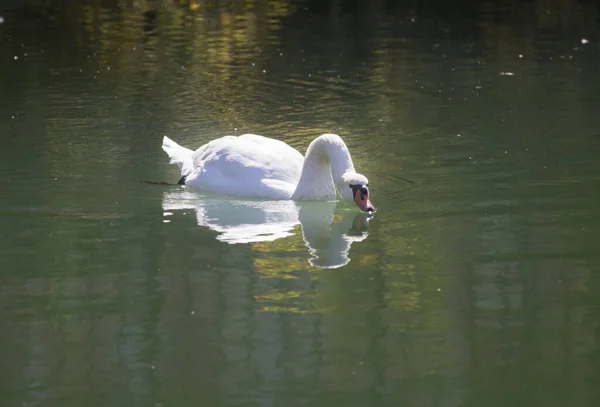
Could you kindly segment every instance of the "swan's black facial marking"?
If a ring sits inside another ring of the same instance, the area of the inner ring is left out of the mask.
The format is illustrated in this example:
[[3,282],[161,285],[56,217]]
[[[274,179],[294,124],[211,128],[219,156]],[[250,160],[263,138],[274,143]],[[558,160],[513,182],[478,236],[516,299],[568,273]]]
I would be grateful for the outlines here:
[[368,184],[364,185],[356,184],[351,184],[349,185],[353,192],[353,195],[356,196],[357,191],[360,191],[361,197],[363,200],[367,198],[368,198],[369,193],[368,188]]
[[176,183],[179,185],[185,185],[185,183],[187,176],[182,176],[178,182]]
[[369,192],[367,184],[348,184],[352,190],[354,200],[361,210],[367,212],[371,213],[375,211],[375,209],[372,205],[369,199]]

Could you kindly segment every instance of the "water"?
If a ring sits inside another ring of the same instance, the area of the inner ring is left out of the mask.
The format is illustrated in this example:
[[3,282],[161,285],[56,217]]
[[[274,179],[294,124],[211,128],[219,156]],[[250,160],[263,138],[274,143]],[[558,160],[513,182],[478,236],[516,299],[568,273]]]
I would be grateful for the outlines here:
[[[598,67],[600,63],[598,9],[589,2],[530,2],[524,5],[410,3],[357,5],[313,2],[260,1],[159,6],[109,2],[28,8],[17,2],[0,10],[0,135],[0,228],[0,403],[4,406],[122,405],[373,406],[596,406],[600,401],[599,382],[600,205]],[[143,180],[177,181],[179,175],[159,146],[163,135],[194,148],[218,136],[247,132],[276,137],[303,151],[317,134],[334,131],[346,139],[357,169],[368,176],[377,212],[371,219],[341,204],[247,201],[191,193],[179,187],[143,184]]]

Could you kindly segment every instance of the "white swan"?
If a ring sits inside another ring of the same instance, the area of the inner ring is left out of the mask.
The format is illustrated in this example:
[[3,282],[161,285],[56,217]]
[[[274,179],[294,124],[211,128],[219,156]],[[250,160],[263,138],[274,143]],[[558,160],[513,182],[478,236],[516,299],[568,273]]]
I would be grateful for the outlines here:
[[283,200],[327,200],[336,198],[336,190],[344,200],[355,202],[361,210],[371,212],[376,211],[369,199],[368,181],[366,177],[356,172],[348,149],[340,136],[333,134],[323,134],[311,142],[304,157],[295,149],[284,142],[254,134],[246,134],[239,136],[225,136],[207,143],[195,151],[183,147],[164,135],[162,148],[169,155],[171,163],[177,164],[181,172],[180,184],[204,191],[209,191],[236,196]]

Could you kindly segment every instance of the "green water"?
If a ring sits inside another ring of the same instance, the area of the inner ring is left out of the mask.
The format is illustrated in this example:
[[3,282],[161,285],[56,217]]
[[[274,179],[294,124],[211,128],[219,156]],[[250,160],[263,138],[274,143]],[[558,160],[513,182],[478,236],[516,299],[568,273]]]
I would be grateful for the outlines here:
[[[593,2],[536,2],[499,8],[491,2],[446,6],[438,2],[373,3],[257,1],[154,5],[150,2],[95,2],[23,7],[18,1],[0,11],[0,406],[544,406],[597,406],[600,402],[600,248],[600,102],[598,9]],[[178,181],[179,174],[160,147],[164,134],[192,149],[222,135],[250,132],[275,137],[303,151],[314,137],[325,132],[339,133],[346,141],[358,170],[368,176],[376,213],[371,219],[341,204],[245,201],[189,192],[177,186],[147,185],[140,180]]]

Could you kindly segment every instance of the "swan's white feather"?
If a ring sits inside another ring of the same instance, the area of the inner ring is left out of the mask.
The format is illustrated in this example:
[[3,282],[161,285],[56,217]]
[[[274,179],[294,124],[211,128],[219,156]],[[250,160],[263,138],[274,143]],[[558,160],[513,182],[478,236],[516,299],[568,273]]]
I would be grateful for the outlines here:
[[[191,158],[194,170],[187,174],[182,172],[182,176],[186,176],[186,184],[197,189],[238,196],[255,197],[266,199],[289,199],[297,184],[302,169],[303,155],[287,144],[280,141],[253,134],[247,134],[240,136],[225,136],[207,143],[191,154]],[[171,157],[171,161],[179,162],[184,160],[171,156],[170,152],[165,150]],[[171,149],[180,153],[181,150]]]
[[194,152],[187,148],[181,146],[164,135],[163,140],[162,148],[170,158],[170,164],[177,164],[181,172],[182,176],[186,176],[190,174],[193,170],[193,163],[192,156]]
[[225,136],[207,143],[194,152],[179,145],[165,136],[163,140],[163,150],[169,155],[171,162],[178,164],[187,186],[201,190],[237,196],[252,197],[264,199],[283,199],[304,200],[335,199],[337,189],[344,199],[352,200],[351,191],[345,183],[347,178],[358,176],[355,172],[351,157],[345,144],[338,135],[326,134],[316,138],[308,147],[306,158],[298,151],[284,142],[254,134],[245,134],[240,136]]

